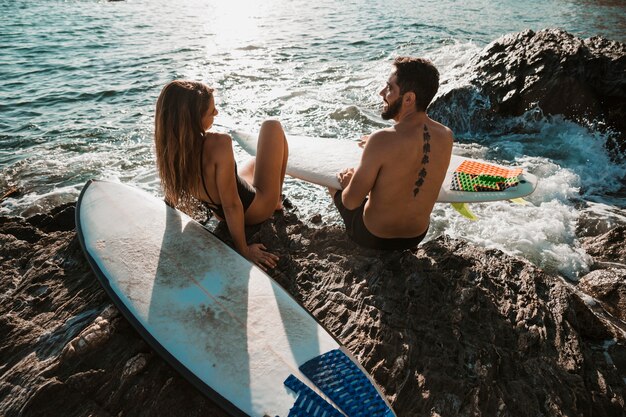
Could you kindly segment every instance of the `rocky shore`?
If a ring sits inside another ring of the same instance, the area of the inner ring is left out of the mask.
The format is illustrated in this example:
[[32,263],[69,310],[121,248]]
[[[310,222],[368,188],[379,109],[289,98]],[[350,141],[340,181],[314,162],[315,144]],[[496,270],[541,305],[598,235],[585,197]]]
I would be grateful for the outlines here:
[[523,126],[502,122],[507,118],[521,115],[531,110],[539,110],[543,116],[559,115],[583,125],[610,132],[610,139],[607,143],[607,150],[616,157],[626,157],[626,51],[626,44],[600,37],[582,39],[560,29],[545,29],[537,32],[530,30],[506,35],[490,43],[469,63],[470,85],[456,88],[437,98],[429,108],[429,112],[456,132],[463,131],[494,131],[507,126],[513,131],[524,130]]
[[[598,267],[576,284],[548,274],[525,261],[442,236],[423,244],[415,254],[409,251],[388,253],[360,249],[351,242],[339,227],[319,225],[299,219],[297,207],[276,213],[272,220],[247,231],[251,242],[262,242],[281,257],[278,267],[269,273],[304,306],[355,355],[379,383],[399,416],[462,416],[485,415],[518,416],[622,416],[626,401],[626,327],[624,314],[626,301],[626,262],[623,246],[612,231],[587,239],[589,253],[600,247]],[[114,307],[87,264],[74,232],[74,207],[70,204],[30,218],[0,217],[0,331],[4,336],[0,351],[0,413],[7,416],[135,416],[225,416],[224,412],[204,397],[155,354]],[[218,224],[214,232],[227,241],[229,237],[223,224]]]
[[[296,207],[289,205],[263,225],[246,230],[250,242],[262,242],[281,258],[271,275],[352,352],[377,381],[399,416],[624,416],[626,402],[626,224],[581,218],[577,234],[586,252],[594,259],[590,272],[576,283],[546,272],[524,260],[442,235],[422,244],[417,252],[385,253],[357,248],[338,226],[328,225],[318,216],[303,220]],[[193,388],[144,342],[111,302],[87,264],[76,237],[73,204],[66,204],[32,217],[0,217],[0,335],[0,416],[226,416],[225,412]],[[448,125],[479,124],[484,131],[496,119],[518,114],[537,104],[546,114],[562,114],[575,120],[594,119],[616,131],[611,149],[617,157],[624,148],[626,80],[624,73],[626,54],[624,45],[597,38],[583,41],[557,29],[508,35],[487,46],[475,64],[476,80],[471,87],[452,91],[434,103],[432,111]],[[470,106],[480,110],[462,120],[453,110],[467,105],[477,88],[485,101]],[[224,224],[209,222],[209,228],[227,243],[229,238]],[[3,199],[19,195],[19,190],[5,193]],[[554,99],[564,93],[573,100]]]

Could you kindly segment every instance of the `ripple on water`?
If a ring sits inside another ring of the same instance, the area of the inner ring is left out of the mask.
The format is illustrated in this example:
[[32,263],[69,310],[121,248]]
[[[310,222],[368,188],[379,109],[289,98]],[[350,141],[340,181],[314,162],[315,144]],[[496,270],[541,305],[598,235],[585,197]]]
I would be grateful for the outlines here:
[[[434,60],[442,75],[442,92],[466,83],[465,65],[485,45],[506,32],[557,26],[584,38],[598,34],[626,42],[623,3],[528,3],[505,0],[501,7],[485,8],[481,0],[430,2],[428,14],[412,0],[353,2],[286,0],[216,2],[207,0],[171,3],[164,0],[137,0],[130,2],[0,2],[0,48],[0,186],[16,185],[25,190],[20,199],[8,199],[0,204],[0,213],[28,214],[62,200],[74,200],[87,178],[108,178],[132,183],[159,194],[152,147],[153,116],[156,99],[163,85],[175,78],[201,79],[215,87],[221,123],[231,128],[254,130],[265,117],[278,117],[290,133],[351,139],[388,125],[379,118],[380,98],[377,93],[387,77],[390,59],[401,54],[424,55]],[[468,223],[445,205],[436,205],[432,233],[446,232],[491,247],[522,254],[538,264],[574,275],[585,268],[584,256],[578,252],[573,226],[582,200],[616,207],[624,187],[612,179],[625,177],[625,166],[609,161],[603,149],[603,135],[530,113],[489,133],[463,128],[456,132],[458,153],[523,166],[540,176],[540,184],[527,209],[507,204],[477,205],[480,222]],[[339,220],[325,189],[288,178],[285,191],[305,215],[321,213],[325,222]],[[452,110],[451,117],[463,118],[468,106]],[[560,255],[566,260],[561,268],[555,261]],[[237,158],[244,158],[243,151],[235,146]],[[470,120],[458,126],[473,126]]]

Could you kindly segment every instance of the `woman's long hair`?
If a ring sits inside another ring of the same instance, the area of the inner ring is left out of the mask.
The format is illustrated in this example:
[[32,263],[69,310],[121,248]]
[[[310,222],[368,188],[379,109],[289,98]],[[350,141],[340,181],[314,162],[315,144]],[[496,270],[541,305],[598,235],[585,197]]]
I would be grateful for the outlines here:
[[157,166],[159,172],[161,184],[167,203],[190,214],[197,203],[193,196],[197,195],[202,174],[201,159],[204,135],[202,123],[202,118],[208,111],[213,90],[201,82],[175,80],[166,85],[161,92],[156,105],[155,122],[155,142]]

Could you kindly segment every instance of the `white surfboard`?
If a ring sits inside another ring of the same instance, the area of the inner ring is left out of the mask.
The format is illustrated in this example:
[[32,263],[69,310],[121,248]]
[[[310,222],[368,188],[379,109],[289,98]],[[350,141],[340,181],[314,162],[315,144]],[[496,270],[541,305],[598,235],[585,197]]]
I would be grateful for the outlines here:
[[281,287],[259,268],[253,265],[199,224],[181,212],[166,205],[162,200],[130,186],[104,181],[89,181],[78,199],[76,215],[77,232],[83,249],[98,278],[119,309],[150,345],[195,386],[234,416],[290,416],[303,415],[319,417],[372,416],[391,417],[395,415],[375,384],[350,354],[304,309]]
[[[360,161],[362,150],[355,141],[327,138],[287,135],[289,146],[289,158],[286,172],[291,176],[305,181],[332,188],[342,189],[336,176],[341,170],[351,167],[357,167]],[[484,191],[474,192],[452,190],[450,186],[455,170],[465,161],[487,162],[453,155],[437,201],[451,203],[467,203],[488,202],[518,199],[530,194],[535,190],[537,183],[537,177],[527,172],[521,173],[519,184],[501,191]],[[257,142],[258,138],[256,134],[240,131],[234,131],[233,137],[251,156],[256,154]],[[494,166],[507,169],[512,168],[489,163]]]

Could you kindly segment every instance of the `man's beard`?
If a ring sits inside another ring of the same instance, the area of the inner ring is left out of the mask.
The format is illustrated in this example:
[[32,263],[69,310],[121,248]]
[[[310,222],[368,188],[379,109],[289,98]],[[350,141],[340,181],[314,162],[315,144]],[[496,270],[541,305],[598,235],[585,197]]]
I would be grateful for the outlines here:
[[387,120],[394,119],[399,113],[401,108],[402,102],[401,98],[397,98],[393,103],[387,105],[387,110],[385,110],[381,113],[381,117],[385,120]]

